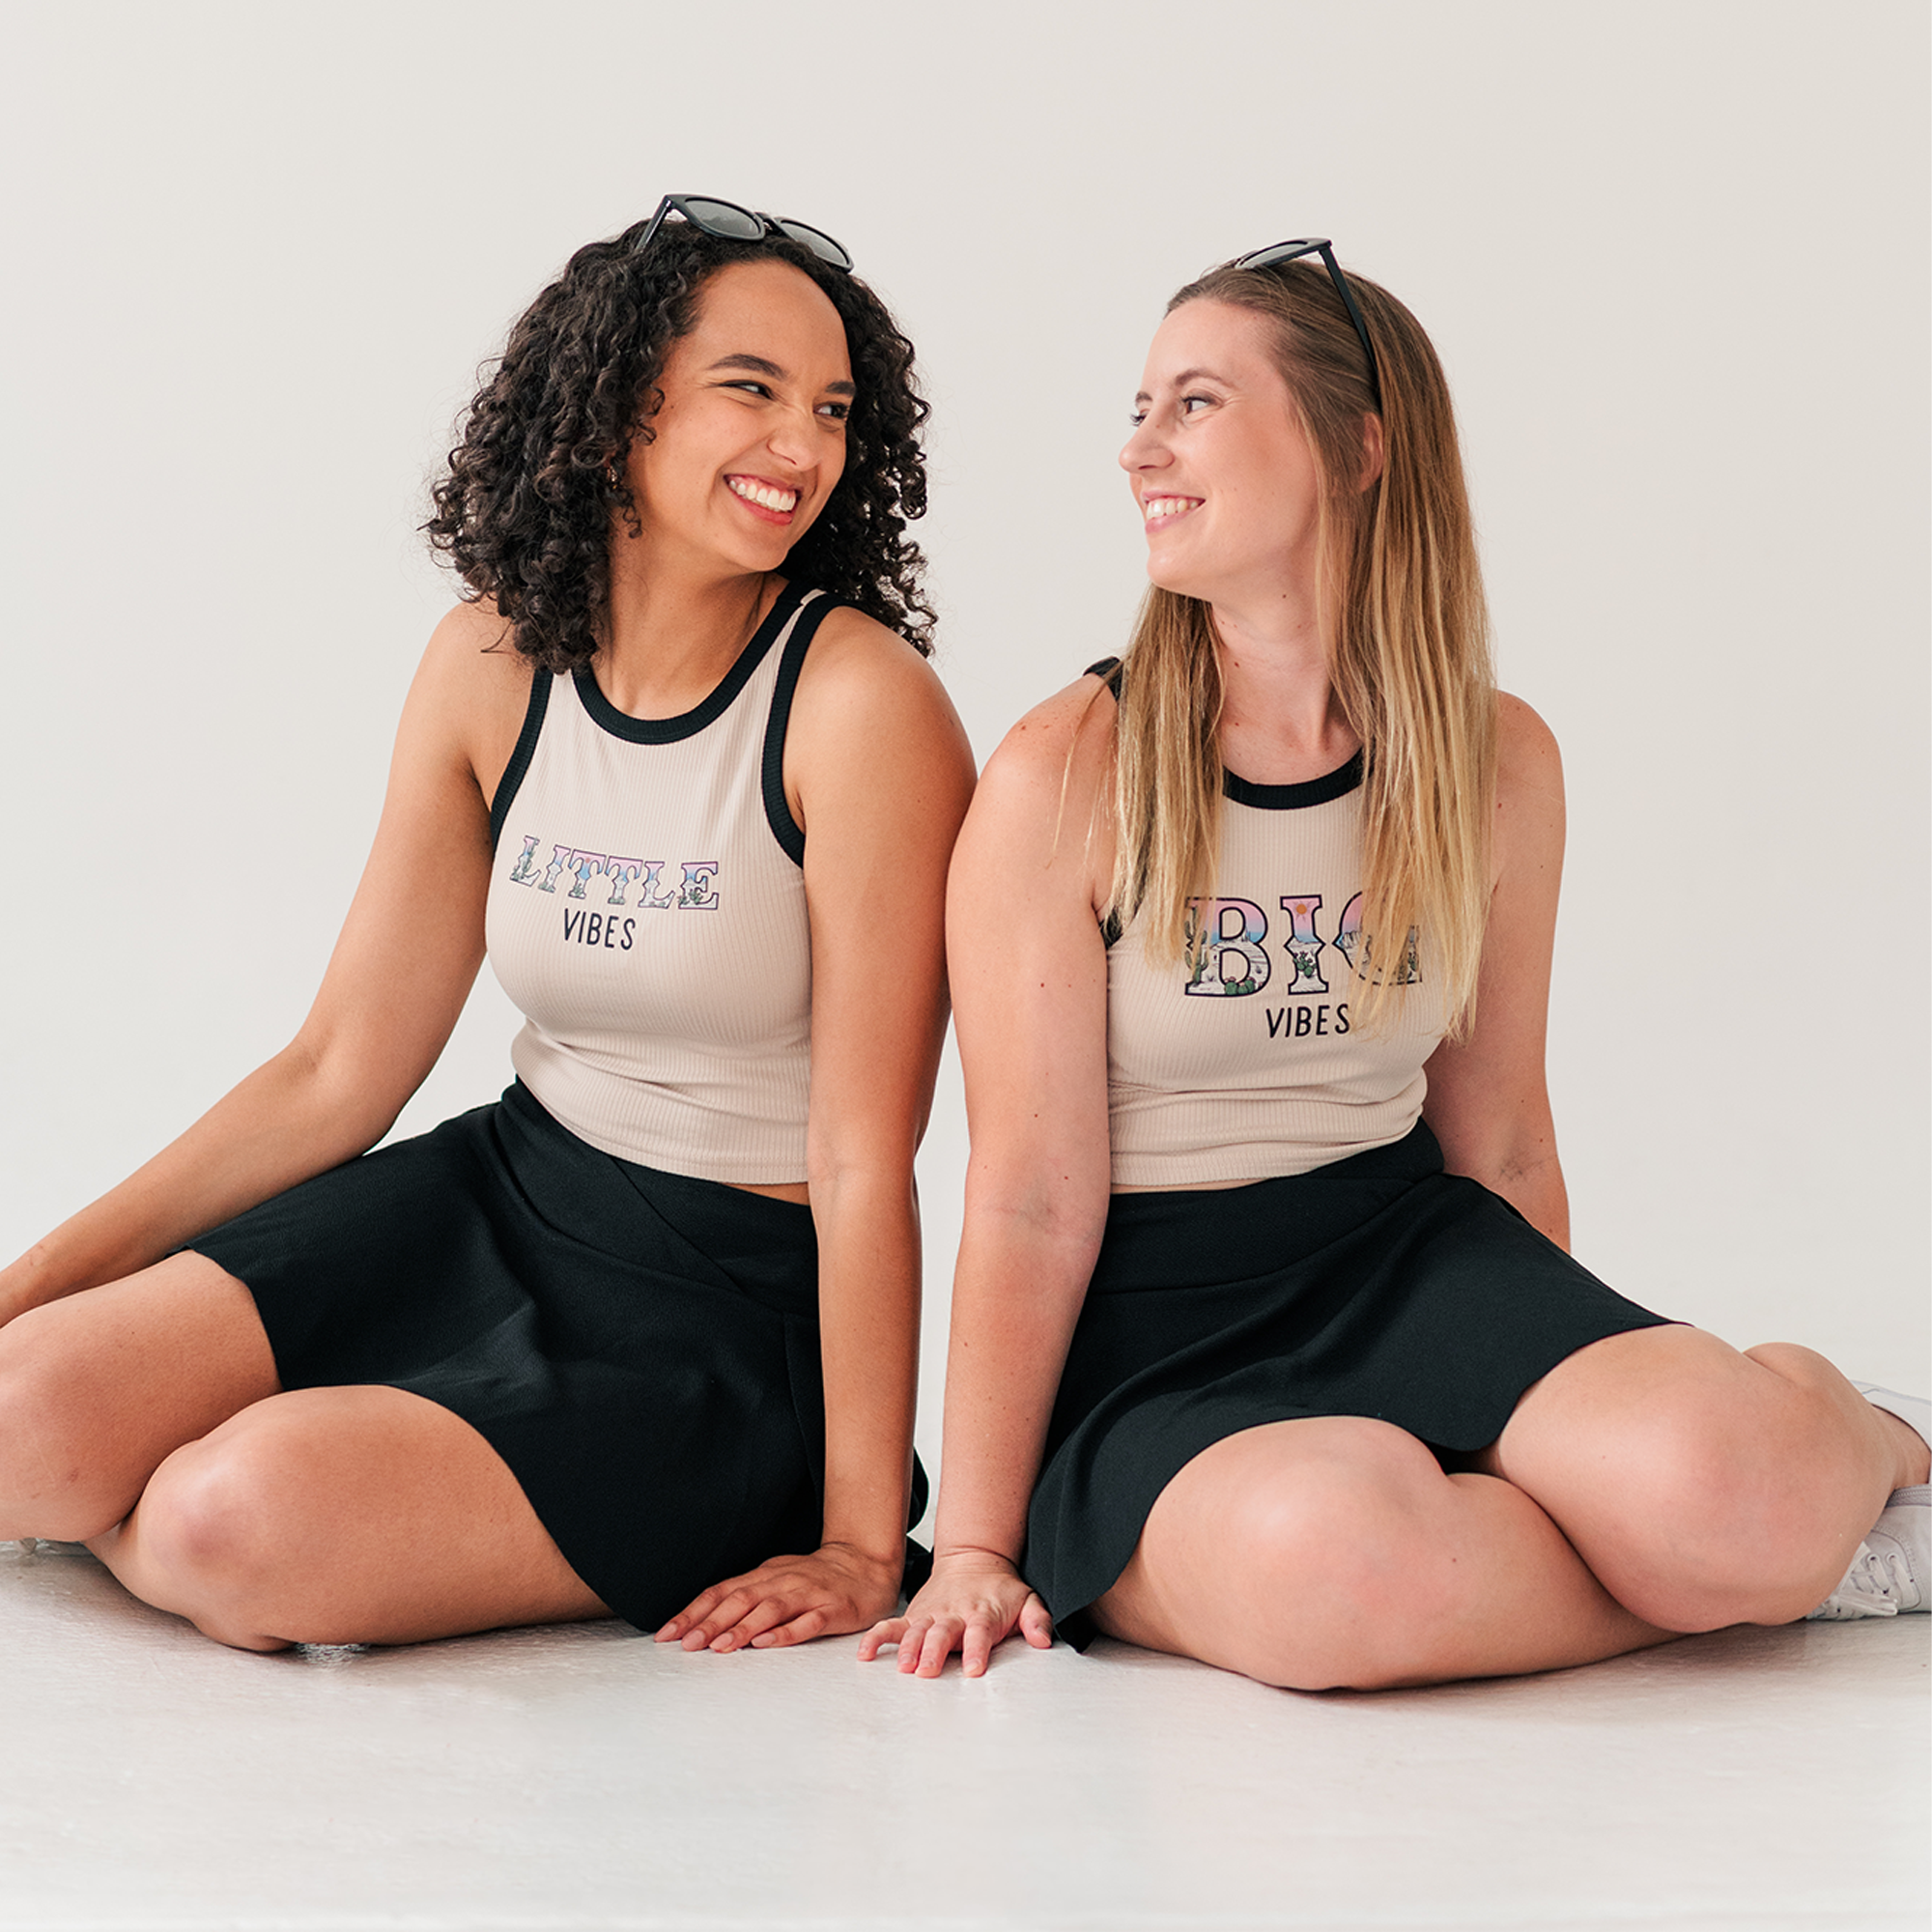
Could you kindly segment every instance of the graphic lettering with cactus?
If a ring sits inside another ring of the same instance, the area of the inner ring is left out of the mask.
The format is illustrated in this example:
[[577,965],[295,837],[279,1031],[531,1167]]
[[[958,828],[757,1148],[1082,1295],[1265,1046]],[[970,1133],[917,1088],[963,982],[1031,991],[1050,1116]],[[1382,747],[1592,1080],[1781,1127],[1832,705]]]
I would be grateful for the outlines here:
[[[1247,997],[1270,983],[1274,963],[1267,949],[1269,919],[1258,901],[1233,896],[1190,898],[1183,925],[1185,980],[1183,993],[1198,997]],[[1378,980],[1372,939],[1362,931],[1362,895],[1358,891],[1347,901],[1330,942],[1321,936],[1318,917],[1324,901],[1320,894],[1292,894],[1278,899],[1288,927],[1274,942],[1288,966],[1289,983],[1277,990],[1286,997],[1329,993],[1331,968],[1324,969],[1322,955],[1332,943],[1354,980]],[[1419,934],[1410,927],[1404,947],[1400,984],[1420,983]]]

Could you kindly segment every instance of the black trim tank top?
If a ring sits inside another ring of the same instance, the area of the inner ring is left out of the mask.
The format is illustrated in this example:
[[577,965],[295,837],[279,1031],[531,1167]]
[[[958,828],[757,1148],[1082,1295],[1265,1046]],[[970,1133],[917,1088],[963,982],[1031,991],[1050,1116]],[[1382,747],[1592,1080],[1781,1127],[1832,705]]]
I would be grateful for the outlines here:
[[791,698],[811,635],[836,603],[821,591],[785,588],[720,685],[695,709],[669,720],[638,720],[611,706],[588,667],[572,673],[536,673],[523,732],[491,810],[495,851],[486,916],[487,947],[497,977],[526,1019],[511,1049],[517,1074],[544,1109],[597,1150],[663,1171],[738,1184],[805,1180],[811,952],[802,869],[806,840],[783,796],[782,753]]
[[1143,919],[1135,918],[1108,951],[1108,1075],[1113,1184],[1122,1187],[1182,1188],[1296,1175],[1401,1140],[1416,1125],[1426,1091],[1425,1063],[1445,1031],[1441,991],[1428,980],[1426,952],[1412,936],[1398,964],[1404,991],[1373,1032],[1357,1024],[1357,987],[1371,968],[1362,936],[1362,760],[1359,753],[1339,769],[1305,783],[1264,786],[1226,774],[1215,893],[1189,901],[1186,952],[1177,964],[1158,968],[1146,956]]

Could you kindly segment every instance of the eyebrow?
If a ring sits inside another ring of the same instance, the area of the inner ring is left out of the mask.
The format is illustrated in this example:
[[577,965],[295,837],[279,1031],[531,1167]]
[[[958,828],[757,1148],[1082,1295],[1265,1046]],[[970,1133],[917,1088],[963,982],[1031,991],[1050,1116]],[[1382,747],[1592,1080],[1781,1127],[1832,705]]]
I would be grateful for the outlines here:
[[[721,357],[708,367],[711,371],[730,369],[747,371],[781,381],[786,373],[781,366],[764,357],[746,353],[737,353]],[[837,381],[824,385],[828,393],[843,396],[856,396],[856,385],[848,381]]]
[[[1172,386],[1180,387],[1199,379],[1204,378],[1229,387],[1235,386],[1227,378],[1216,371],[1204,367],[1194,367],[1180,372],[1172,379]],[[1137,392],[1134,401],[1139,404],[1152,400],[1149,392],[1142,390]]]

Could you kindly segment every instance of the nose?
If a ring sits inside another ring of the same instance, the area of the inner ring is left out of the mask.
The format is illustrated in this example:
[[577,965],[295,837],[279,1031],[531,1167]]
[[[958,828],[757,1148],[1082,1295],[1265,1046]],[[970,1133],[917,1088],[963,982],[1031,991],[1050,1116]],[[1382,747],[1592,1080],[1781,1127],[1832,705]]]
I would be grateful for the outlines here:
[[1137,471],[1161,467],[1169,460],[1163,438],[1156,427],[1151,412],[1135,428],[1120,453],[1118,460],[1122,468],[1131,475]]
[[795,406],[780,411],[771,427],[766,442],[774,456],[792,467],[802,469],[810,468],[819,455],[819,419],[814,412],[802,407]]

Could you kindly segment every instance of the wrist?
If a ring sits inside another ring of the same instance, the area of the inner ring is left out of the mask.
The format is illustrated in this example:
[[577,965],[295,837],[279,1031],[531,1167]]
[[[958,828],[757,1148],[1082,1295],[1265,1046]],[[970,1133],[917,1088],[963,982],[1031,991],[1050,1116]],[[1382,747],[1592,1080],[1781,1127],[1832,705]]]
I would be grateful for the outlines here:
[[934,1567],[983,1569],[994,1565],[1015,1576],[1019,1574],[1016,1557],[1003,1549],[989,1546],[954,1542],[941,1542],[935,1548]]
[[890,1578],[895,1578],[903,1570],[905,1549],[903,1534],[887,1548],[875,1542],[827,1534],[822,1537],[820,1550],[835,1552],[843,1558],[880,1571]]
[[942,1494],[933,1526],[932,1546],[936,1554],[976,1555],[999,1559],[1017,1569],[1026,1539],[1025,1516],[1011,1520],[1004,1510],[970,1511],[947,1507],[947,1498]]
[[904,1562],[910,1468],[908,1457],[908,1487],[881,1485],[862,1491],[855,1485],[828,1484],[828,1495],[821,1515],[820,1547],[845,1549],[874,1564],[889,1565],[895,1576]]

